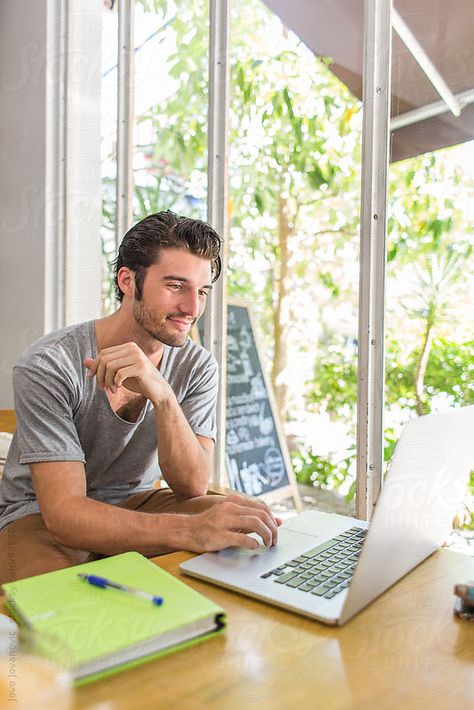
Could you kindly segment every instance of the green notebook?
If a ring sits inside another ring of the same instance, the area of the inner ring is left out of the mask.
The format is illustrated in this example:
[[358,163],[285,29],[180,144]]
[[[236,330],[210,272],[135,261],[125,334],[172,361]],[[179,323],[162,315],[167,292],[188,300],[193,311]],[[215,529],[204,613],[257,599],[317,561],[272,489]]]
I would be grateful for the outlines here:
[[[3,585],[9,607],[19,622],[33,627],[40,637],[41,630],[64,642],[72,657],[73,674],[77,685],[124,669],[213,636],[225,626],[225,612],[215,604],[138,553],[128,552],[123,554],[9,583]],[[78,577],[79,572],[96,575],[163,597],[163,604],[157,607],[151,602],[117,590],[94,587]]]

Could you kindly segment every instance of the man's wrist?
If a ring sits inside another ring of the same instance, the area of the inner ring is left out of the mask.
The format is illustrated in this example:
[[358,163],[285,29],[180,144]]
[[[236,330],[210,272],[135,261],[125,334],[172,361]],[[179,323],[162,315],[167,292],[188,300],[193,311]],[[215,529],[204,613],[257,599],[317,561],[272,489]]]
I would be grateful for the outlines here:
[[150,399],[154,408],[157,409],[162,408],[171,404],[174,394],[169,384],[165,381],[162,381],[156,393]]
[[162,513],[153,516],[156,523],[156,541],[160,544],[179,550],[186,550],[190,549],[190,541],[192,538],[192,534],[191,530],[193,521],[193,515],[174,513]]

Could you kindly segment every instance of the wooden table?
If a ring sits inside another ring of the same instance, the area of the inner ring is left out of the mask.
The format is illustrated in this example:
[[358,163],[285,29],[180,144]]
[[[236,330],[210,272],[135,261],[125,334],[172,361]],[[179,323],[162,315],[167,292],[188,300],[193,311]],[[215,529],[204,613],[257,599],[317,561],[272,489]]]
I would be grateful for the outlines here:
[[[474,707],[474,622],[453,619],[453,583],[474,579],[474,558],[444,550],[435,554],[342,628],[327,627],[319,623],[182,575],[186,582],[225,608],[228,614],[228,629],[220,637],[78,689],[75,709],[132,710],[163,708],[215,708],[221,710],[276,710],[288,708],[384,710],[388,708],[442,709]],[[178,576],[178,564],[192,555],[186,553],[177,553],[154,559],[161,567]]]

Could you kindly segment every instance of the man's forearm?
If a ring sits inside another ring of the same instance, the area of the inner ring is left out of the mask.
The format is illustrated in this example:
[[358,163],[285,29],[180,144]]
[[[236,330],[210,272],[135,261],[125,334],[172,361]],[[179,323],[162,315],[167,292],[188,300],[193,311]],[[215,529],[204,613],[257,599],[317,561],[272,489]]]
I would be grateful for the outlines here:
[[[233,493],[228,497],[214,496],[210,507],[200,513],[186,514],[148,514],[124,509],[84,497],[74,496],[69,499],[68,505],[50,509],[49,514],[44,516],[48,529],[61,542],[71,547],[109,555],[135,550],[149,557],[178,549],[200,552],[215,551],[236,545],[254,550],[258,547],[258,541],[247,534],[252,533],[259,535],[266,547],[277,543],[277,528],[282,521],[273,517],[267,505],[262,502]],[[74,523],[70,522],[73,514]]]
[[[177,514],[154,514],[132,511],[84,497],[74,499],[73,507],[62,515],[56,513],[53,524],[48,525],[50,530],[63,544],[78,549],[84,549],[102,554],[111,555],[133,550],[148,556],[162,553],[166,548],[175,549],[186,549],[188,542],[186,533],[190,516]],[[71,523],[71,513],[73,513],[73,523]]]
[[159,464],[164,477],[168,484],[179,497],[187,498],[206,494],[209,484],[211,465],[211,458],[191,429],[172,391],[170,397],[154,404],[157,430]]

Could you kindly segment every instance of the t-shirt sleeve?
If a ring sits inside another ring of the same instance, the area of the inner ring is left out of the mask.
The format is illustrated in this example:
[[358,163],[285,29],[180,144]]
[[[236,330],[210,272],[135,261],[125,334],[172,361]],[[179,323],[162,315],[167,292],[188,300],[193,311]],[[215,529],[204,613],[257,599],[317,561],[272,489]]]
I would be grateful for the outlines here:
[[27,365],[18,365],[14,367],[13,374],[14,400],[17,419],[17,439],[20,464],[39,462],[68,460],[86,462],[73,419],[74,408],[77,397],[77,387],[70,375],[56,364],[44,358],[37,358]]
[[214,357],[209,354],[207,361],[203,362],[201,366],[195,369],[188,389],[184,398],[180,403],[183,412],[194,434],[216,439],[217,430],[216,423],[216,408],[218,388],[218,365]]

